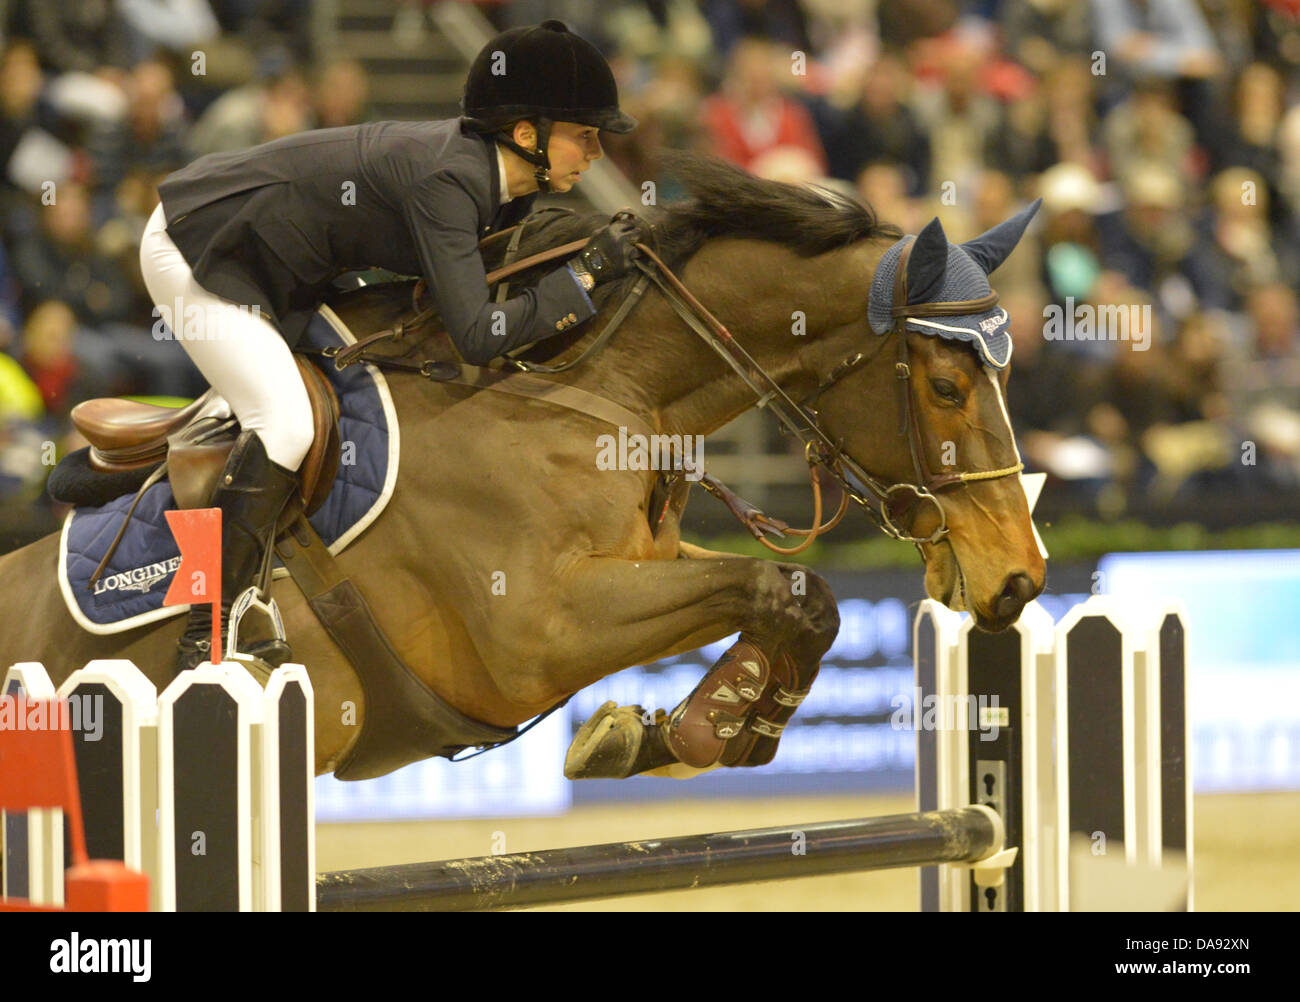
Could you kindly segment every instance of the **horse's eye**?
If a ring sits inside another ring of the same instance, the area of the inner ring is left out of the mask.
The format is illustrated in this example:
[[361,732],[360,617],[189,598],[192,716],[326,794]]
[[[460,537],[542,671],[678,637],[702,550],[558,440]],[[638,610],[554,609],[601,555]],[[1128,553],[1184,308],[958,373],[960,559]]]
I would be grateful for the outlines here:
[[955,384],[945,379],[935,379],[930,382],[934,390],[939,396],[955,403],[962,403],[962,398],[960,392]]

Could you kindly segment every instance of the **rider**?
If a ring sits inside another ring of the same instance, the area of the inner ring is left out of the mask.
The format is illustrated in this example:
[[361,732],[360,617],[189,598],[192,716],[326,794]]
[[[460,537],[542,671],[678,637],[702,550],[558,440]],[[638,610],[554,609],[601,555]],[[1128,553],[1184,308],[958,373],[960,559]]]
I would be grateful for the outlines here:
[[[149,294],[204,377],[227,400],[242,429],[211,504],[223,511],[221,626],[224,634],[231,602],[252,584],[264,588],[276,522],[298,485],[298,470],[314,437],[310,402],[290,351],[338,274],[373,267],[425,278],[450,337],[467,363],[480,364],[518,347],[568,330],[596,314],[589,293],[596,284],[626,274],[641,233],[637,222],[618,217],[598,231],[581,253],[503,303],[491,303],[478,241],[526,217],[538,192],[568,192],[602,152],[598,132],[627,133],[637,122],[619,110],[614,75],[597,49],[554,19],[498,34],[475,58],[466,82],[460,119],[423,122],[381,122],[300,133],[244,151],[206,155],[165,179],[159,186],[160,201],[140,244],[142,272]],[[179,646],[177,672],[193,667],[210,657],[210,605],[195,604]],[[290,656],[284,645],[271,643],[258,652],[274,665]]]

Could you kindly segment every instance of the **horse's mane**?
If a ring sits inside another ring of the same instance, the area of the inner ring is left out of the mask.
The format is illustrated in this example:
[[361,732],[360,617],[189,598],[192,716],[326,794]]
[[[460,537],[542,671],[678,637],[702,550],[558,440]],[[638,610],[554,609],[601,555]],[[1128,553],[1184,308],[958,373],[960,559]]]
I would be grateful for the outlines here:
[[[637,207],[633,210],[653,227],[653,248],[670,267],[678,267],[710,239],[727,236],[762,240],[782,245],[803,256],[814,256],[873,237],[899,238],[902,234],[893,224],[881,224],[871,207],[830,189],[761,179],[713,155],[667,150],[663,156],[667,176],[684,189],[688,197],[659,207]],[[589,235],[609,221],[606,214],[553,211],[533,214],[521,241],[517,259]],[[512,284],[530,286],[558,264],[551,262],[511,278]],[[620,292],[636,276],[598,288],[594,301],[599,305]],[[507,240],[502,239],[485,248],[485,260],[489,270],[500,264]]]
[[[663,156],[667,175],[685,190],[687,198],[660,206],[635,207],[636,214],[652,225],[651,245],[668,266],[677,269],[710,239],[718,237],[750,238],[782,245],[804,256],[815,256],[873,237],[900,238],[902,232],[894,225],[880,223],[871,207],[825,188],[790,184],[761,179],[715,156],[667,150]],[[528,216],[515,260],[590,235],[610,220],[605,213],[544,209]],[[409,305],[410,283],[385,283],[345,294],[353,309],[402,307]],[[588,332],[582,327],[539,343],[523,356],[535,361],[553,357]],[[635,271],[626,278],[597,287],[591,298],[598,309],[619,300],[640,273]],[[563,262],[552,260],[509,277],[510,288],[530,287]],[[488,271],[500,267],[510,240],[503,235],[484,244],[483,257]]]

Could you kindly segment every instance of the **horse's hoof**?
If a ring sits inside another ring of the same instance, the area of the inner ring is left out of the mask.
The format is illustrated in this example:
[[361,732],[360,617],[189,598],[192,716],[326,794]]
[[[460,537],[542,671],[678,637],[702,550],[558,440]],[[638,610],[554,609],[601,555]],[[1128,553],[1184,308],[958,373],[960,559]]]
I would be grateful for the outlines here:
[[626,778],[638,772],[639,759],[649,728],[646,712],[640,706],[618,707],[614,701],[607,701],[579,729],[566,754],[564,774],[569,780],[604,778]]
[[261,688],[265,689],[270,679],[271,674],[278,665],[269,662],[261,658],[239,653],[227,659],[228,662],[242,666]]

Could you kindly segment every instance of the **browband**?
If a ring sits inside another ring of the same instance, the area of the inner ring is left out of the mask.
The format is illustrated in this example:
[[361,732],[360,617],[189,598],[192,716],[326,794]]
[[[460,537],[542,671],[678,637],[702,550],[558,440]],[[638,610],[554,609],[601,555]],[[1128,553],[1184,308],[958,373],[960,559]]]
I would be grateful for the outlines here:
[[891,313],[893,318],[963,315],[984,312],[998,303],[998,294],[991,291],[987,296],[965,301],[949,301],[907,305],[907,289],[906,270],[911,250],[915,243],[915,238],[903,246],[896,266]]

